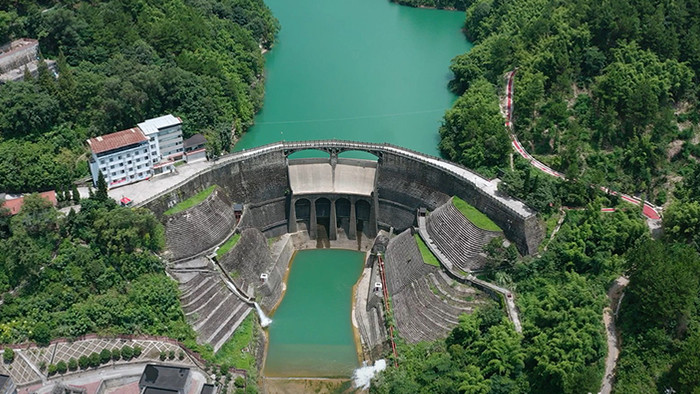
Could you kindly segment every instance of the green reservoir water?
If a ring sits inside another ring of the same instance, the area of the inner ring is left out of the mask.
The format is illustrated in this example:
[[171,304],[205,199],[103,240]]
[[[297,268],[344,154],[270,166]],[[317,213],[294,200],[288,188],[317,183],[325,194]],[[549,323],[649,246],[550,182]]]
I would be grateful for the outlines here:
[[332,249],[319,249],[298,251],[292,262],[287,284],[287,290],[281,303],[272,318],[273,322],[269,327],[269,342],[266,363],[264,372],[266,376],[291,377],[348,377],[352,375],[352,371],[359,366],[351,323],[352,287],[358,279],[362,270],[365,254],[357,251]]
[[256,118],[256,125],[247,132],[236,146],[236,151],[282,140],[292,141],[335,138],[373,142],[387,142],[438,156],[438,129],[445,111],[456,98],[446,87],[451,77],[449,67],[451,58],[466,51],[472,46],[461,33],[464,17],[464,12],[421,9],[400,6],[385,0],[265,0],[282,27],[274,47],[267,55],[266,95],[263,108]]

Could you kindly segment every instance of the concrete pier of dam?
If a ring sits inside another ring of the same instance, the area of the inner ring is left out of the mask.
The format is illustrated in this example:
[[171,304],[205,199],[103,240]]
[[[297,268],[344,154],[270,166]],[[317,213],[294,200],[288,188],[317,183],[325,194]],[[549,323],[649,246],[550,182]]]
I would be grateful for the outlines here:
[[[136,202],[160,215],[175,204],[214,184],[221,186],[232,202],[245,204],[246,209],[239,225],[241,229],[251,227],[257,228],[267,236],[280,236],[305,220],[296,214],[305,209],[297,208],[299,201],[306,200],[316,208],[325,209],[327,200],[328,221],[335,212],[336,226],[339,222],[337,201],[342,206],[346,201],[361,205],[369,204],[367,215],[368,237],[376,234],[377,229],[403,230],[415,225],[416,210],[422,207],[433,210],[444,204],[455,194],[484,213],[503,229],[505,236],[516,244],[522,254],[534,254],[544,235],[544,230],[534,211],[518,200],[502,194],[497,189],[499,179],[487,179],[455,163],[392,145],[332,140],[299,142],[279,142],[224,156],[208,167],[175,184],[165,183],[160,187],[157,179],[149,183],[149,195]],[[330,157],[323,159],[290,159],[288,155],[305,150],[320,150],[328,153]],[[377,156],[377,161],[338,158],[339,154],[348,151],[361,151]],[[350,215],[359,212],[355,209],[341,208],[348,214],[347,221],[352,221]],[[313,230],[311,214],[313,210],[309,209],[309,233]],[[357,226],[348,226],[347,235],[357,230]],[[332,204],[336,205],[334,210],[329,209]]]

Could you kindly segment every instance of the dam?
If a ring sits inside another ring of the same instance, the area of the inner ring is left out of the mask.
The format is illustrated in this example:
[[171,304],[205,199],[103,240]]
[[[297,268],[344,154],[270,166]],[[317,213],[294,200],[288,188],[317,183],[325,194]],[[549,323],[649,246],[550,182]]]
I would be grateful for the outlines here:
[[[209,343],[216,352],[253,308],[252,301],[257,301],[265,312],[284,314],[285,293],[292,284],[295,272],[289,270],[295,255],[305,253],[307,249],[349,249],[362,252],[362,262],[349,279],[357,287],[351,302],[353,328],[361,344],[362,359],[370,361],[390,350],[384,294],[391,296],[396,329],[407,343],[443,338],[457,323],[460,314],[503,303],[518,330],[519,324],[511,293],[473,277],[485,264],[484,245],[497,238],[516,245],[522,255],[535,253],[545,232],[533,209],[498,192],[498,179],[487,179],[459,165],[393,145],[331,140],[302,142],[280,142],[224,156],[212,166],[138,204],[153,210],[165,225],[167,250],[164,254],[170,274],[181,284],[183,308],[201,343]],[[456,208],[457,199],[470,204],[494,222],[493,229],[479,228]],[[287,345],[270,350],[270,376],[300,376],[282,367],[289,355],[276,356]],[[169,208],[214,185],[205,200],[181,212],[165,215]],[[302,337],[275,340],[274,314],[268,344],[285,343],[293,350]],[[294,153],[316,149],[328,154],[325,158],[292,159]],[[420,249],[424,244],[438,256],[439,264],[429,265]],[[377,160],[350,159],[341,156],[354,150],[373,155]],[[305,376],[337,376],[338,372],[322,372],[299,368]],[[215,253],[221,245],[235,238],[235,246],[223,253]],[[386,258],[380,269],[378,255]],[[265,354],[259,354],[258,361],[264,364]]]

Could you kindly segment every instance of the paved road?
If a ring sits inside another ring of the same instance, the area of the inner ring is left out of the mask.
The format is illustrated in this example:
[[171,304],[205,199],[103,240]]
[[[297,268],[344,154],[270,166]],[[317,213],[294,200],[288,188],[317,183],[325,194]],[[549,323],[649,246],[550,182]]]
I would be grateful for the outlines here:
[[[561,179],[565,179],[565,175],[550,168],[536,159],[526,151],[512,130],[512,103],[514,76],[517,70],[513,70],[507,74],[506,95],[506,126],[510,132],[511,141],[514,149],[524,158],[530,162],[532,166],[547,174]],[[650,201],[643,201],[639,198],[621,193],[605,187],[600,187],[601,190],[610,195],[618,196],[623,200],[638,206],[643,205],[643,215],[650,219],[657,220],[661,219],[660,213],[660,208],[655,206]]]

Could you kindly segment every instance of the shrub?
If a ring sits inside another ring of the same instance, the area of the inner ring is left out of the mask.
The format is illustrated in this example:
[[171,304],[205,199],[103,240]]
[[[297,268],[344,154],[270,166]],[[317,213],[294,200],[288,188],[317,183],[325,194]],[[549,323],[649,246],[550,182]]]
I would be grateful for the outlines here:
[[144,350],[139,346],[137,345],[133,347],[133,357],[138,357],[142,354],[142,350]]
[[109,362],[112,356],[112,352],[109,350],[105,348],[100,353],[100,360],[102,364]]
[[13,362],[15,357],[15,353],[13,349],[6,347],[4,350],[3,355],[3,359],[5,363],[11,363]]
[[70,371],[74,371],[78,369],[78,363],[76,359],[75,358],[71,358],[68,363],[68,368]]
[[121,353],[120,349],[116,348],[114,349],[113,349],[111,353],[112,353],[112,360],[114,361],[119,361],[117,360],[121,359]]
[[47,365],[45,361],[43,361],[39,364],[39,368],[41,372],[42,371],[46,370],[47,366]]
[[178,359],[181,360],[183,360],[185,357],[185,353],[181,350],[178,355]]
[[126,360],[130,360],[133,356],[133,348],[127,345],[124,345],[121,350],[121,354],[122,358]]
[[99,367],[100,363],[100,354],[96,352],[94,352],[90,354],[89,359],[89,365],[94,368],[95,368]]
[[161,351],[159,357],[161,361],[165,361],[167,357],[166,353],[163,351]]
[[175,354],[174,350],[170,350],[168,355],[168,359],[172,360],[173,359],[175,358]]
[[57,372],[57,368],[56,365],[52,364],[49,364],[48,369],[48,374],[49,376],[53,376]]
[[39,346],[47,346],[50,344],[51,334],[49,327],[46,323],[40,322],[35,325],[31,337]]
[[63,374],[67,372],[67,365],[65,361],[59,361],[56,365],[56,369],[58,373]]
[[79,357],[78,362],[79,365],[81,369],[86,369],[89,367],[90,363],[89,359],[87,356],[83,355]]

